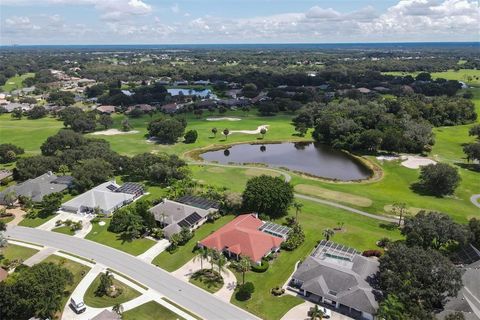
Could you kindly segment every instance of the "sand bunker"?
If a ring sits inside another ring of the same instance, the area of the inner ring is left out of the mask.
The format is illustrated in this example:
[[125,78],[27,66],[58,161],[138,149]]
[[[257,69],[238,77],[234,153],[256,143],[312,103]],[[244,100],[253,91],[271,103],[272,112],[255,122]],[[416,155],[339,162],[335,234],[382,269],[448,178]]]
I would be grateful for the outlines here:
[[225,117],[214,117],[212,118],[206,118],[207,121],[238,121],[243,120],[239,118]]
[[259,134],[262,129],[268,130],[269,125],[261,125],[255,130],[234,130],[230,131],[229,135],[233,134],[234,133],[253,134]]
[[114,135],[133,134],[138,133],[140,132],[136,130],[126,131],[121,131],[117,129],[109,129],[107,130],[93,132],[92,135],[105,135],[110,136]]
[[400,164],[404,166],[411,169],[417,169],[422,166],[425,166],[431,164],[436,164],[437,162],[431,159],[423,157],[415,156],[402,156],[402,159],[407,159]]
[[392,161],[399,160],[402,158],[399,156],[377,156],[376,159],[382,161]]

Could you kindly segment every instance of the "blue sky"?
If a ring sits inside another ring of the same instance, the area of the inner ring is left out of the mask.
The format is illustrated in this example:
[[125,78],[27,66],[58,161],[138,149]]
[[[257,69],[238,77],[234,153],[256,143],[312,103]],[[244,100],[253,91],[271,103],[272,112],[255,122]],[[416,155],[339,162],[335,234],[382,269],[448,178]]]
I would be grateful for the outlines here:
[[189,0],[184,1],[150,0],[0,0],[0,45],[21,44],[168,44],[191,43],[308,43],[436,41],[479,41],[479,4],[477,0],[335,0],[328,1],[298,0]]

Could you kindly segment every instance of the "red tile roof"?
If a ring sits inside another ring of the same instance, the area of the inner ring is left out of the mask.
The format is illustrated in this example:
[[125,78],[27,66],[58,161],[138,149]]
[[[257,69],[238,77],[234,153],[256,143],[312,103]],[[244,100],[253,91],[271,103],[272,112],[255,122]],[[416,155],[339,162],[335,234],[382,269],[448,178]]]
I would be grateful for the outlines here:
[[255,262],[260,261],[262,257],[274,248],[278,248],[285,239],[274,236],[258,230],[264,223],[253,214],[245,214],[239,216],[201,241],[200,242],[203,246],[220,251],[225,249],[233,253],[248,257]]

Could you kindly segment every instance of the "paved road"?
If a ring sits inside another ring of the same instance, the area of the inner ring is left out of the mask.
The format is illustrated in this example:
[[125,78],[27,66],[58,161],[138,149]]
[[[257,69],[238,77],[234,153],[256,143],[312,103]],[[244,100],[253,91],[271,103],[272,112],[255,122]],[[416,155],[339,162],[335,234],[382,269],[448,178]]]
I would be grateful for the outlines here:
[[[398,219],[394,218],[391,218],[379,215],[373,214],[350,207],[340,204],[336,202],[326,200],[301,194],[295,193],[295,197],[302,199],[311,201],[330,206],[338,208],[357,214],[364,216],[382,221],[389,222],[398,222]],[[190,162],[187,164],[198,165],[204,165],[209,166],[237,168],[250,169],[258,169],[276,172],[284,176],[286,182],[291,182],[291,175],[285,172],[278,170],[270,168],[252,166],[236,165],[230,165],[213,163],[203,162]]]
[[12,238],[55,248],[88,258],[92,259],[104,265],[114,269],[140,282],[164,295],[184,307],[192,311],[205,319],[211,320],[224,319],[234,320],[247,319],[258,319],[254,315],[223,301],[212,295],[188,283],[183,282],[160,268],[142,261],[133,256],[112,248],[84,239],[69,236],[57,233],[25,227],[11,226],[6,230],[6,236]]
[[470,199],[470,200],[476,207],[480,208],[480,194],[475,194],[477,195],[472,195]]

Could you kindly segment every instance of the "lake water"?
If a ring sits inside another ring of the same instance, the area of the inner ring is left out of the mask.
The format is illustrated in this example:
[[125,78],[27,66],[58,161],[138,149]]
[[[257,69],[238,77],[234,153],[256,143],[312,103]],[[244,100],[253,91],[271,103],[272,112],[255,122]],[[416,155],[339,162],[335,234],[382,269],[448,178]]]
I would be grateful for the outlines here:
[[365,179],[369,178],[371,174],[370,170],[347,154],[324,145],[308,142],[294,143],[266,144],[261,145],[257,144],[238,144],[224,150],[210,151],[200,155],[205,161],[216,161],[223,164],[234,163],[261,163],[273,167],[282,167],[320,177],[345,181]]
[[172,96],[176,96],[181,94],[182,91],[183,95],[194,95],[201,98],[205,98],[209,97],[213,99],[217,97],[212,93],[210,89],[197,90],[185,88],[169,88],[171,89],[167,89],[167,92],[171,94]]

